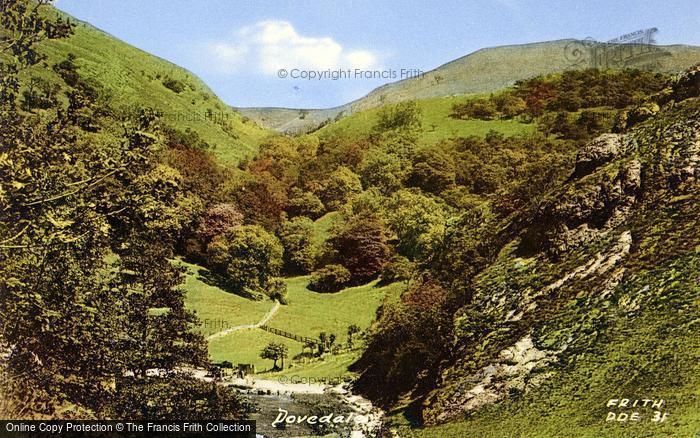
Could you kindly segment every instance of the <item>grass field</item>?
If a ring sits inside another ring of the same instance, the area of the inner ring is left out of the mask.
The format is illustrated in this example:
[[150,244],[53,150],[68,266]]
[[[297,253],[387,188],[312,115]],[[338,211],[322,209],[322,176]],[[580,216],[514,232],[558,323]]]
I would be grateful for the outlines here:
[[[474,120],[461,120],[450,117],[453,105],[464,102],[474,96],[455,96],[448,97],[424,99],[416,101],[422,115],[422,128],[419,138],[420,145],[430,145],[449,138],[471,136],[471,135],[482,136],[492,130],[500,132],[506,136],[510,136],[532,132],[536,129],[536,125],[524,123],[513,120],[494,120],[490,121]],[[376,123],[381,109],[377,108],[356,113],[324,127],[315,133],[322,139],[337,136],[356,138],[369,134]]]
[[[320,331],[337,334],[337,344],[345,343],[347,339],[347,327],[353,323],[364,329],[369,326],[384,298],[399,293],[403,288],[402,283],[377,288],[375,282],[359,287],[349,288],[334,294],[320,294],[306,289],[309,277],[287,278],[289,304],[281,307],[275,316],[268,322],[269,326],[287,331],[295,334],[317,338]],[[235,363],[247,363],[254,364],[258,372],[271,369],[272,362],[259,358],[260,350],[270,342],[281,342],[288,346],[290,358],[300,353],[302,349],[301,343],[258,329],[238,331],[210,341],[209,350],[212,361],[217,362],[226,360]],[[303,364],[298,364],[274,375],[302,375],[309,378],[341,378],[349,374],[347,368],[356,359],[360,352],[356,351],[335,356],[328,356],[322,361],[313,361]],[[197,279],[190,275],[186,287],[202,292],[200,294],[188,292],[188,305],[199,309],[200,319],[204,314],[214,318],[221,314],[220,306],[216,300],[207,301],[207,296],[218,298],[216,290],[208,290],[199,284]],[[257,322],[270,307],[270,301],[264,301],[264,308],[253,307],[259,303],[253,302],[247,304],[232,300],[228,305],[232,308],[237,305],[241,312],[246,312],[237,319],[231,317],[227,320],[238,321],[242,324]],[[237,301],[243,299],[234,296]],[[228,293],[219,291],[222,295]]]
[[347,339],[347,327],[354,324],[366,329],[375,317],[376,309],[380,306],[386,294],[394,294],[403,287],[400,283],[383,287],[376,287],[376,281],[359,287],[348,288],[336,293],[318,293],[306,289],[310,277],[295,277],[287,280],[289,305],[283,306],[267,325],[303,336],[318,338],[319,332],[323,331],[337,335],[337,343],[345,343]]
[[198,272],[207,270],[199,266],[182,261],[177,261],[180,265],[186,267],[188,271],[185,282],[182,287],[186,292],[186,307],[196,312],[202,324],[199,328],[202,333],[206,335],[221,331],[229,327],[240,325],[257,323],[269,310],[273,305],[271,300],[256,301],[250,300],[225,291],[215,286],[207,284]]
[[330,230],[334,224],[338,222],[339,217],[340,217],[338,212],[329,212],[314,222],[314,245],[318,248],[320,248],[328,238],[330,233]]

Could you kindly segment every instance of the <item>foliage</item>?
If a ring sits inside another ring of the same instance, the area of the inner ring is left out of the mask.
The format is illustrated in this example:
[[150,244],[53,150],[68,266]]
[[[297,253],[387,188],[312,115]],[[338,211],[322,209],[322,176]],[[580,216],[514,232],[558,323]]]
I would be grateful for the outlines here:
[[214,238],[222,234],[231,228],[243,225],[243,216],[235,205],[231,204],[218,204],[211,207],[199,217],[196,227],[187,241],[187,250],[189,254],[198,258],[204,258],[207,247]]
[[34,408],[42,415],[50,415],[68,405],[78,417],[109,413],[111,402],[121,396],[123,388],[109,383],[130,370],[139,381],[148,380],[145,369],[160,368],[166,372],[180,366],[198,366],[208,361],[202,337],[191,331],[197,321],[184,307],[183,293],[177,288],[183,277],[171,264],[173,242],[198,209],[198,200],[181,193],[182,176],[175,170],[158,162],[158,151],[162,145],[157,114],[144,109],[118,121],[100,89],[80,75],[71,57],[57,66],[66,98],[42,102],[42,112],[22,112],[17,105],[23,78],[31,78],[41,57],[35,50],[35,44],[45,38],[66,37],[72,27],[46,17],[45,2],[4,1],[1,16],[3,32],[0,51],[14,55],[0,60],[0,282],[0,343],[8,368],[26,393],[36,396]]
[[[273,370],[280,370],[284,369],[284,359],[288,357],[288,349],[286,345],[279,343],[269,343],[260,353],[260,357],[264,359],[273,360]],[[277,364],[278,359],[281,361],[281,365],[278,369]]]
[[439,193],[455,183],[456,175],[455,161],[449,151],[440,146],[422,149],[413,156],[413,165],[409,181],[410,185],[419,187],[423,190],[430,193]]
[[251,173],[247,172],[238,178],[228,181],[226,187],[223,191],[225,198],[232,199],[246,218],[246,222],[259,225],[269,230],[274,230],[278,228],[282,219],[282,214],[287,204],[287,192],[283,183],[268,172],[259,173]]
[[272,300],[276,300],[281,304],[288,304],[288,292],[287,285],[282,278],[276,278],[271,281],[269,287],[269,295]]
[[327,210],[332,211],[337,210],[354,196],[362,191],[362,185],[358,176],[353,171],[346,167],[341,166],[329,175],[327,179],[322,184],[319,195]]
[[291,216],[304,216],[314,220],[320,218],[326,211],[322,202],[313,192],[305,192],[297,187],[293,187],[290,192],[286,210]]
[[444,233],[446,218],[446,214],[442,205],[434,199],[419,192],[408,189],[402,189],[393,195],[386,204],[386,219],[389,229],[395,233],[398,238],[397,248],[400,253],[412,260],[418,260],[426,258],[432,254],[441,240]]
[[213,418],[226,419],[239,419],[251,411],[251,407],[240,400],[233,389],[214,383],[205,382],[183,374],[173,374],[163,377],[159,377],[147,380],[128,379],[121,379],[119,383],[121,390],[118,397],[113,401],[109,414],[114,418],[129,418],[136,420],[178,421],[184,418],[195,420],[209,420]]
[[401,256],[394,256],[384,267],[381,276],[381,280],[383,284],[390,284],[396,282],[405,282],[410,280],[416,272],[416,264],[405,257]]
[[[367,348],[361,359],[352,368],[362,373],[356,385],[361,390],[376,400],[384,403],[396,401],[394,397],[410,389],[423,379],[433,378],[434,374],[424,371],[431,369],[437,362],[450,342],[451,335],[453,303],[454,298],[453,294],[431,279],[423,279],[411,285],[401,297],[400,302],[384,306],[378,318],[378,325],[372,330]],[[392,391],[384,391],[385,387],[391,387]]]
[[378,189],[383,195],[389,195],[404,186],[407,177],[405,169],[406,165],[399,157],[393,154],[386,153],[380,150],[376,150],[366,156],[359,171],[359,175],[361,179],[362,185],[366,188],[372,187]]
[[276,237],[266,231],[262,227],[254,225],[245,225],[237,227],[230,228],[222,234],[214,238],[207,248],[207,261],[214,271],[223,276],[232,287],[242,292],[245,291],[260,292],[268,294],[273,278],[279,275],[282,264],[283,249]]
[[289,221],[284,221],[279,232],[279,238],[284,250],[284,269],[287,274],[305,274],[309,273],[313,270],[315,253],[314,240],[314,224],[308,217],[297,217]]
[[410,143],[414,142],[422,123],[421,118],[421,112],[415,101],[410,100],[393,105],[389,105],[381,108],[378,115],[378,119],[373,130],[373,135],[379,138],[379,142],[383,141],[389,143]]
[[373,214],[365,213],[350,217],[347,221],[335,229],[328,240],[328,244],[340,257],[339,263],[345,267],[350,273],[350,284],[362,284],[377,277],[387,260],[390,251],[384,226],[381,220]]
[[336,292],[340,290],[348,284],[351,278],[350,271],[341,265],[333,264],[329,264],[314,272],[309,283],[309,289],[320,292]]

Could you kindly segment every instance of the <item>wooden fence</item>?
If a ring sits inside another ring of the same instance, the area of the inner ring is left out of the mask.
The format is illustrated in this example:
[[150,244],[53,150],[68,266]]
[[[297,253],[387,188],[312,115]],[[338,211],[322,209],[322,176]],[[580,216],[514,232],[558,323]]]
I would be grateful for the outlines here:
[[301,343],[312,343],[316,345],[322,343],[317,339],[312,338],[304,336],[297,335],[289,332],[264,325],[261,325],[260,328],[271,333],[294,340]]

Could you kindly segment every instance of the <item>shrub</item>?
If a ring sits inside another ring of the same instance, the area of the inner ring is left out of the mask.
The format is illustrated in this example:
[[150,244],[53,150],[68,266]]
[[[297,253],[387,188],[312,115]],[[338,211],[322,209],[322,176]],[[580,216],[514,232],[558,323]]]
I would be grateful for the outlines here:
[[165,87],[178,94],[184,91],[185,90],[185,86],[184,82],[181,81],[170,77],[167,77],[163,79],[162,83]]
[[270,298],[279,302],[284,305],[288,304],[287,295],[287,285],[281,278],[276,278],[271,280],[269,286],[269,294]]
[[350,271],[341,265],[331,264],[320,269],[313,273],[309,285],[309,289],[319,292],[336,292],[342,289],[350,280]]

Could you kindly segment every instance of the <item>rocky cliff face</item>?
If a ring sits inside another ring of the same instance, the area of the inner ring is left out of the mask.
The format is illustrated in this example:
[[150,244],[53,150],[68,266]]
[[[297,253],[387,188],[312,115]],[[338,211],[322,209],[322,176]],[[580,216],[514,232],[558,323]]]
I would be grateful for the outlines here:
[[[496,261],[478,275],[473,300],[455,315],[455,354],[445,362],[437,387],[424,401],[421,412],[427,425],[466,419],[499,402],[525,399],[532,393],[556,398],[561,391],[574,391],[573,397],[596,400],[618,387],[632,392],[665,391],[675,394],[667,373],[677,373],[689,382],[698,369],[691,359],[699,350],[692,327],[698,324],[689,314],[698,312],[700,252],[700,68],[694,68],[679,78],[674,87],[654,103],[659,111],[621,133],[601,135],[580,150],[571,178],[540,206],[521,235],[502,247]],[[661,332],[641,336],[637,331],[670,323],[679,328],[673,335],[681,345],[677,351],[668,351]],[[565,382],[573,375],[590,376],[586,390],[567,388]],[[592,364],[615,371],[598,381]],[[684,383],[675,382],[677,394],[683,394]],[[627,338],[618,338],[619,330],[629,330]],[[644,367],[634,367],[642,352]],[[631,339],[637,346],[629,351]]]

